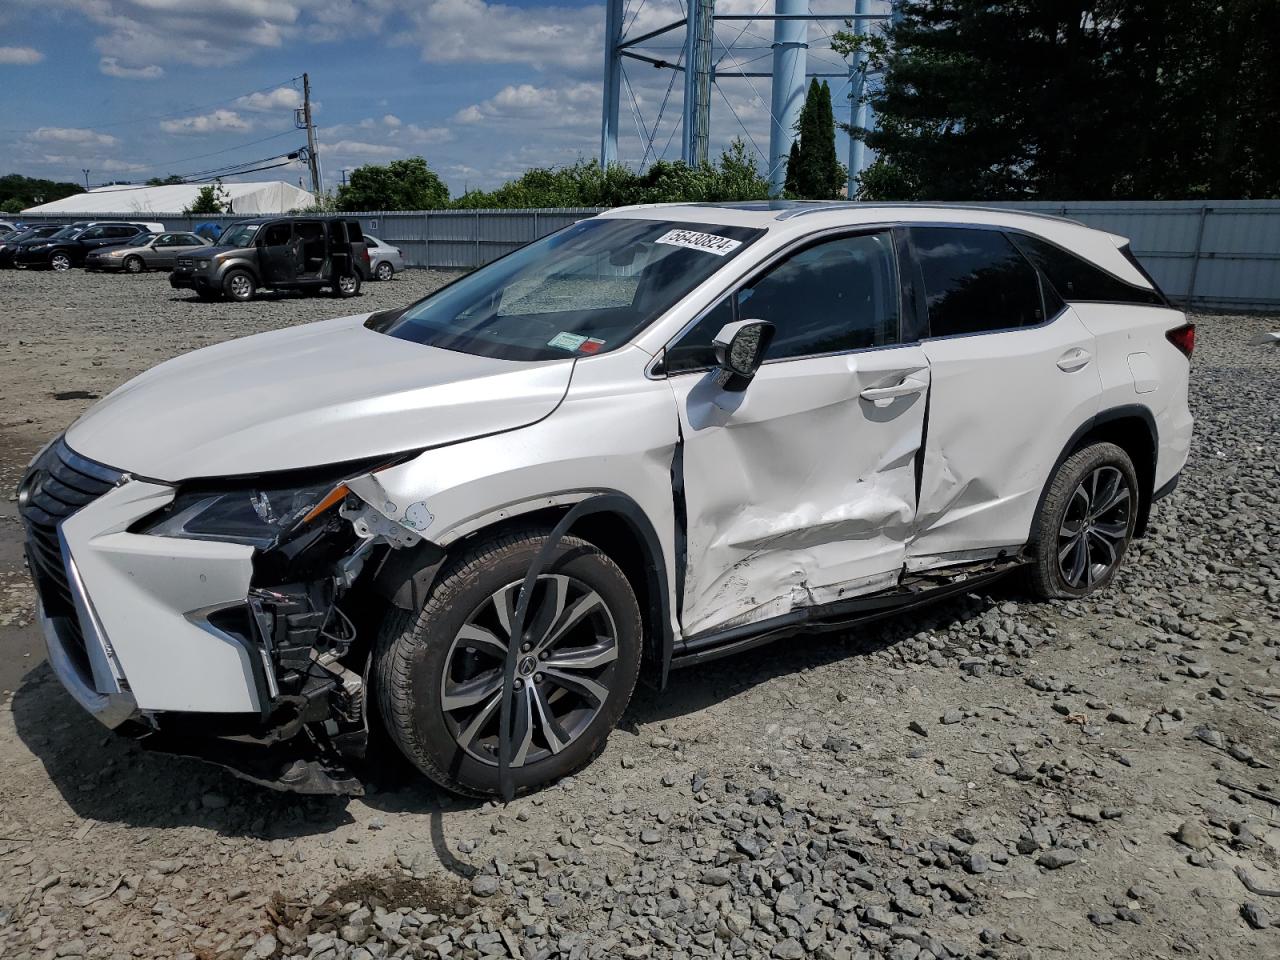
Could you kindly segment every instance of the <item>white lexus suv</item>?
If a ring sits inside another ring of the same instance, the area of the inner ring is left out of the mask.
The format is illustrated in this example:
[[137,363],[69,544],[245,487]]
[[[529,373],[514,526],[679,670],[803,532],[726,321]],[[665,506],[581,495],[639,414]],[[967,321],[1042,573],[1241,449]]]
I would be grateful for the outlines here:
[[511,795],[566,775],[598,754],[644,672],[654,677],[785,636],[843,628],[1020,570],[1039,597],[1073,599],[1107,587],[1157,499],[1174,488],[1193,432],[1186,396],[1195,329],[1169,304],[1118,237],[1065,220],[1002,210],[934,206],[760,202],[615,209],[535,242],[402,309],[325,321],[223,343],[161,364],[99,402],[35,458],[18,496],[52,669],[83,708],[148,745],[208,758],[262,783],[304,792],[359,792],[346,761],[362,756],[376,723],[431,780],[460,793]]

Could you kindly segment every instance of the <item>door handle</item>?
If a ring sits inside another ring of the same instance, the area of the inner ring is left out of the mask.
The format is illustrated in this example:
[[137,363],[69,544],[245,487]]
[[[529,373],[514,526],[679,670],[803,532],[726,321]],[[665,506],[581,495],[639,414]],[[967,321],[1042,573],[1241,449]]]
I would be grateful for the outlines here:
[[1057,360],[1056,365],[1065,372],[1074,372],[1083,368],[1089,363],[1092,358],[1090,353],[1082,348],[1074,348],[1067,351]]
[[908,376],[897,384],[891,386],[867,388],[861,391],[860,395],[862,399],[873,401],[888,400],[900,397],[919,393],[927,388],[927,382]]

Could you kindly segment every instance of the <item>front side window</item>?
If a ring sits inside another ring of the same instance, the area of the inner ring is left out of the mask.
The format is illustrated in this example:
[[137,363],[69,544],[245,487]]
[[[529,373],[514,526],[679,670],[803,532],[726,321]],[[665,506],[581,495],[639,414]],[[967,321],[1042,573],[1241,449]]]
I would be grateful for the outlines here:
[[291,224],[287,222],[269,224],[264,228],[260,244],[265,247],[274,247],[286,245],[290,242],[291,234]]
[[759,237],[763,231],[750,228],[651,220],[602,218],[583,221],[533,243],[453,283],[398,314],[374,315],[367,324],[371,329],[407,340],[456,351],[513,360],[544,360],[607,352],[627,342]]
[[783,261],[721,301],[667,351],[665,367],[668,373],[707,368],[715,364],[712,340],[722,326],[734,319],[770,321],[775,327],[775,335],[765,359],[776,360],[865,349],[897,343],[900,297],[892,234],[883,232],[840,237],[814,244]]
[[922,276],[928,311],[930,335],[935,337],[1003,330],[1039,324],[1044,318],[1039,277],[1035,269],[1004,234],[995,230],[943,227],[911,228],[911,241]]

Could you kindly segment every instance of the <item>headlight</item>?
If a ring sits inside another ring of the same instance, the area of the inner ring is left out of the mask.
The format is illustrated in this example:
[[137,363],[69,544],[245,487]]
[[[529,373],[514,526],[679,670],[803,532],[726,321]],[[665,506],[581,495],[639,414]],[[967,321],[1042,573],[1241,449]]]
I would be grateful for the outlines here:
[[42,243],[33,245],[27,248],[33,251],[45,249],[53,245],[46,243]]
[[169,506],[148,518],[136,531],[147,535],[238,543],[265,549],[270,547],[286,534],[342,500],[348,491],[345,485],[330,481],[322,484],[284,489],[246,489],[226,492],[206,491],[181,492]]
[[200,269],[206,269],[210,267],[211,261],[207,259],[197,260],[197,267]]
[[125,251],[121,250],[111,251],[105,255],[115,257],[121,257],[125,255]]

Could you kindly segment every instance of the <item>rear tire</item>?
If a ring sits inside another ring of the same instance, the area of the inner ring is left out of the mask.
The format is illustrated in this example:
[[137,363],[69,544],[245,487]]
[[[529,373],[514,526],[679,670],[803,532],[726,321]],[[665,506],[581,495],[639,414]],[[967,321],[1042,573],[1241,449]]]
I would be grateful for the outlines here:
[[1135,469],[1129,455],[1114,443],[1096,443],[1074,453],[1058,469],[1047,492],[1030,546],[1033,560],[1029,570],[1030,589],[1044,599],[1076,599],[1104,590],[1114,578],[1136,526],[1141,493]]
[[[546,540],[546,531],[527,530],[485,540],[451,561],[441,572],[420,612],[392,610],[383,623],[376,647],[373,681],[384,725],[401,751],[426,776],[448,790],[472,796],[493,795],[499,790],[496,754],[502,670],[509,625],[521,583]],[[642,635],[640,611],[629,581],[616,564],[595,546],[575,537],[562,538],[535,590],[525,630],[532,648],[520,652],[514,701],[517,732],[511,778],[518,792],[531,790],[573,773],[599,754],[630,700],[639,671]]]
[[59,252],[52,255],[50,259],[50,266],[54,271],[61,272],[65,272],[69,270],[72,265],[69,254]]
[[391,280],[394,274],[394,269],[389,262],[383,261],[378,264],[376,268],[375,273],[377,280],[385,282]]
[[252,276],[246,270],[233,270],[224,278],[223,291],[228,298],[240,302],[247,302],[252,300],[256,293],[256,285]]

